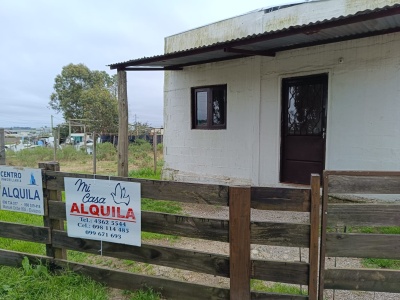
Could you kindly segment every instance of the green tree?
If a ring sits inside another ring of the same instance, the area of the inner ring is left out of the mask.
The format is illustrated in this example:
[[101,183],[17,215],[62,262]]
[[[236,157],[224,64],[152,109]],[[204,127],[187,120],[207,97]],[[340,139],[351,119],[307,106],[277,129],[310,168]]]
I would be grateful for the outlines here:
[[136,136],[139,136],[149,134],[151,130],[153,127],[150,126],[148,122],[136,122],[133,124],[129,124],[129,130],[130,134],[132,134]]
[[63,67],[61,73],[55,77],[54,87],[54,92],[51,94],[49,104],[51,108],[58,112],[62,113],[65,120],[78,119],[84,119],[83,123],[89,125],[90,130],[98,132],[116,132],[118,124],[118,105],[116,92],[117,90],[117,82],[116,75],[111,76],[104,71],[91,70],[83,64],[70,64]]

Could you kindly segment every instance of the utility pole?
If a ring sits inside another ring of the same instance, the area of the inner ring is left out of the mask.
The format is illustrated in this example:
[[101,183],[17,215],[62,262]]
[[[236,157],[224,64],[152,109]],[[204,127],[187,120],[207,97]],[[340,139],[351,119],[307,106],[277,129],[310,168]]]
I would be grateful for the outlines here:
[[5,142],[5,135],[4,128],[0,128],[0,165],[5,165],[6,163],[6,159]]

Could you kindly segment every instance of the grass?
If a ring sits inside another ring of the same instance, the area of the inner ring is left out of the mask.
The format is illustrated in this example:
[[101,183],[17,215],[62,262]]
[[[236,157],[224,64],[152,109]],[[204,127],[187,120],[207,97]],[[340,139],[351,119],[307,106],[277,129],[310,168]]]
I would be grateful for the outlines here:
[[64,271],[57,275],[49,273],[48,268],[41,264],[34,266],[30,264],[28,259],[25,257],[22,264],[22,268],[0,267],[0,299],[5,300],[35,300],[39,299],[54,300],[104,300],[108,299],[107,289],[103,286],[88,278],[69,271]]
[[160,294],[154,291],[150,288],[146,288],[146,289],[135,291],[136,292],[125,291],[125,295],[129,295],[131,300],[159,300],[160,298]]
[[[0,249],[10,250],[28,253],[43,255],[45,254],[45,245],[36,243],[18,240],[7,238],[0,238]],[[8,222],[15,223],[38,226],[43,226],[43,217],[35,215],[16,212],[13,212],[0,210],[0,220],[4,222]]]
[[[400,270],[400,260],[389,259],[375,258],[365,258],[361,260],[362,265],[367,268],[374,268],[393,269]],[[390,227],[355,227],[347,228],[348,232],[356,233],[356,232],[360,233],[375,234],[395,234],[400,235],[400,226],[392,226]]]
[[251,290],[254,290],[264,292],[274,293],[285,294],[297,295],[301,295],[303,294],[301,289],[300,288],[296,286],[279,283],[273,283],[272,285],[268,285],[264,284],[265,283],[260,280],[258,280],[252,279],[250,283],[251,287]]

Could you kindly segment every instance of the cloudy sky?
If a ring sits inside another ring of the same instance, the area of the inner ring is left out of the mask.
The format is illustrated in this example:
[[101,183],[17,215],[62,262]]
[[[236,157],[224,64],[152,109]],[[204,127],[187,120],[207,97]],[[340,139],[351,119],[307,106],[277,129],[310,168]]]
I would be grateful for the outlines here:
[[[264,7],[293,3],[299,1],[283,0],[151,0],[143,1],[129,0],[0,0],[0,127],[26,126],[35,127],[50,126],[52,114],[56,125],[63,122],[63,118],[48,107],[49,97],[53,90],[54,77],[61,72],[62,67],[70,63],[83,63],[93,70],[104,70],[112,74],[116,72],[105,65],[146,56],[163,54],[164,37]],[[138,121],[147,122],[156,127],[163,126],[163,72],[128,72],[129,121],[133,123],[136,115]]]

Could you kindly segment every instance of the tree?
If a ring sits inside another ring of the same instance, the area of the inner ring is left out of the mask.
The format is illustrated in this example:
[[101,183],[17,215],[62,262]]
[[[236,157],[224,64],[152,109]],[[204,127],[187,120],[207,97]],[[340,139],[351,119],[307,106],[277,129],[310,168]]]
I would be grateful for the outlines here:
[[117,80],[116,75],[111,76],[104,71],[91,70],[83,64],[70,64],[63,67],[61,73],[55,77],[54,92],[51,94],[49,104],[51,108],[58,112],[62,112],[63,116],[65,120],[78,119],[84,119],[83,123],[89,125],[91,131],[102,132],[116,132],[118,124]]
[[130,134],[132,134],[136,136],[140,136],[144,135],[149,134],[152,128],[149,124],[148,122],[136,122],[133,124],[129,124],[129,130]]

